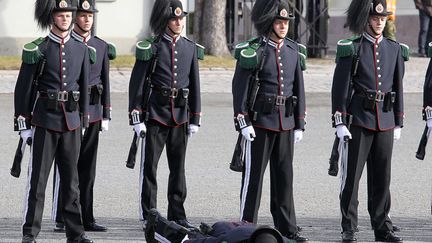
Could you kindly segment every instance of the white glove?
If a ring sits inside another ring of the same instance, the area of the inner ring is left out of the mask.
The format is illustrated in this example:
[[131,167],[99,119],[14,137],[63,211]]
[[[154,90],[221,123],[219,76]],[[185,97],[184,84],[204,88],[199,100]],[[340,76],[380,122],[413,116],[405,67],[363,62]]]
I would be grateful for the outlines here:
[[253,141],[256,136],[255,133],[254,128],[251,126],[246,126],[248,127],[244,127],[241,131],[242,136],[248,141]]
[[30,139],[33,135],[33,133],[32,129],[28,129],[20,131],[20,135],[24,142],[26,142],[29,137]]
[[199,128],[200,127],[194,124],[189,124],[188,129],[188,136],[191,137],[198,132]]
[[432,128],[432,119],[428,119],[426,122],[428,128]]
[[294,132],[294,143],[296,143],[300,142],[303,138],[303,131],[300,129],[296,130]]
[[147,132],[146,127],[144,123],[138,123],[140,124],[135,124],[134,127],[134,129],[138,137],[140,137],[141,130],[142,131]]
[[394,140],[396,141],[400,139],[401,135],[401,128],[400,126],[396,126],[394,129]]
[[103,119],[101,122],[101,130],[102,132],[110,130],[109,129],[109,119]]
[[348,136],[350,140],[351,138],[352,140],[352,136],[348,129],[345,125],[338,125],[336,128],[337,138],[338,136],[338,138],[343,140],[345,136]]

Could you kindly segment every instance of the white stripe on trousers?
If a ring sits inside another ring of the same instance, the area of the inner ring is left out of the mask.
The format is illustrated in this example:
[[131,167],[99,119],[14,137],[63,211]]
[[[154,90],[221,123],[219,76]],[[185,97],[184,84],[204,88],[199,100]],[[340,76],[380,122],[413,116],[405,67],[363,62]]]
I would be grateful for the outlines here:
[[52,222],[56,222],[57,213],[59,197],[60,187],[60,178],[59,169],[56,163],[57,163],[57,161],[54,163],[55,169],[54,177],[55,181],[54,188],[53,201],[51,218]]
[[243,141],[245,141],[245,145],[244,147],[242,146],[242,150],[244,151],[245,159],[245,165],[244,163],[245,169],[245,174],[243,184],[241,201],[240,210],[240,221],[242,221],[244,212],[248,189],[250,179],[251,159],[251,141],[246,141],[245,138],[242,138],[242,143],[243,145]]
[[[28,211],[28,206],[29,194],[31,186],[32,165],[33,161],[33,145],[30,145],[30,153],[28,166],[27,181],[26,189],[26,193],[24,197],[23,215],[23,219],[22,228],[24,225],[26,220],[26,216]],[[37,128],[32,128],[32,139],[34,142],[34,137],[35,129]]]
[[141,202],[142,196],[142,192],[144,176],[144,170],[145,152],[145,147],[146,141],[145,143],[146,138],[141,139],[138,135],[138,139],[140,139],[142,143],[141,144],[141,156],[140,171],[140,175],[139,180],[140,184],[139,191],[139,201],[138,199],[139,205],[139,219],[142,221],[144,221],[142,204]]

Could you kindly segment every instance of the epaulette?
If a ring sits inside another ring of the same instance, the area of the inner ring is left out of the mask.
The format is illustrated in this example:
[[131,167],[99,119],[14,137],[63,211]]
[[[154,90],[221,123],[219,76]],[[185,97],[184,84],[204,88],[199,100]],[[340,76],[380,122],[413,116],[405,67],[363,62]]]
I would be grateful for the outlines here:
[[137,43],[136,46],[136,59],[142,61],[148,61],[152,58],[153,54],[152,48],[152,44],[155,40],[157,38],[153,36]]
[[235,47],[234,58],[237,60],[239,60],[240,56],[240,52],[244,49],[249,47],[251,44],[255,43],[258,39],[258,37],[256,37],[251,39],[250,39],[244,42],[242,42],[236,45]]
[[42,37],[39,38],[31,42],[24,45],[23,48],[22,57],[22,61],[27,64],[33,64],[38,63],[41,58],[43,57],[43,53],[40,50],[38,46],[46,39]]
[[338,41],[337,46],[336,61],[340,58],[345,57],[349,57],[355,55],[355,48],[353,42],[355,40],[359,38],[359,36],[357,36],[347,39],[343,39]]
[[297,42],[298,48],[298,53],[300,57],[300,63],[302,71],[306,70],[307,68],[306,64],[307,54],[307,49],[305,45],[298,43]]
[[404,61],[408,61],[409,60],[410,52],[409,54],[410,49],[409,46],[403,43],[399,43],[399,44],[401,48],[402,54]]
[[97,49],[93,47],[88,45],[88,47],[87,45],[88,49],[90,61],[91,64],[95,64],[97,60],[96,50]]
[[432,58],[432,43],[431,41],[428,45],[428,49],[427,56],[430,58]]
[[258,64],[258,59],[257,50],[261,47],[261,43],[258,38],[254,38],[246,42],[238,44],[235,52],[239,54],[237,59],[240,66],[245,69],[251,69],[255,68]]
[[108,52],[108,56],[109,60],[114,60],[116,57],[116,48],[115,44],[111,43],[112,42],[107,42],[99,37],[98,36],[94,36],[94,38],[96,38],[103,42],[107,44]]
[[184,39],[188,41],[193,43],[196,47],[197,51],[197,58],[200,60],[204,60],[205,52],[205,47],[195,42],[184,36],[183,37]]
[[108,56],[109,60],[114,60],[116,57],[116,47],[114,43],[108,42],[107,41],[108,51]]

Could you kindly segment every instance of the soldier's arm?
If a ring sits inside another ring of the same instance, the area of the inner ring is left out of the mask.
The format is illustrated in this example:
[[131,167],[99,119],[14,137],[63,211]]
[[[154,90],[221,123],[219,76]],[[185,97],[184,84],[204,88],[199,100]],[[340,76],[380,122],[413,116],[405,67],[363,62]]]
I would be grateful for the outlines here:
[[190,122],[191,124],[200,125],[201,112],[201,103],[200,86],[199,67],[197,55],[197,51],[195,51],[195,44],[193,47],[194,49],[193,54],[194,52],[189,78],[189,89],[190,91],[188,99],[189,106],[190,112]]
[[305,121],[306,109],[305,94],[304,83],[303,74],[300,55],[299,54],[298,58],[295,76],[295,80],[293,90],[293,95],[297,96],[297,106],[296,106],[294,111],[295,127],[296,131],[298,129],[304,130]]
[[[250,77],[252,73],[252,69],[245,69],[237,62],[235,71],[232,83],[233,105],[234,113],[234,117],[236,117],[240,114],[244,116],[247,122],[250,121],[248,114],[247,105],[247,98],[250,82]],[[246,125],[250,125],[250,122],[248,124]]]
[[405,65],[404,60],[401,49],[399,49],[395,71],[394,78],[393,87],[393,91],[397,93],[396,94],[394,106],[395,124],[397,126],[403,127],[404,110],[403,103],[403,79],[405,71]]
[[350,55],[349,57],[345,57],[339,58],[338,62],[337,62],[335,70],[333,79],[331,95],[332,99],[332,112],[333,116],[337,111],[341,114],[342,118],[342,123],[347,125],[346,116],[348,114],[347,105],[348,92],[351,76],[351,70],[353,59]]
[[425,80],[423,88],[423,109],[424,109],[429,106],[430,107],[432,107],[432,59],[431,57],[426,73]]
[[90,59],[88,51],[88,48],[84,48],[85,52],[84,55],[84,59],[82,63],[81,71],[80,76],[80,84],[79,82],[80,96],[79,102],[80,108],[80,113],[82,114],[83,122],[83,128],[87,128],[89,124],[89,114],[88,109],[89,105],[88,88],[89,79],[90,73]]
[[101,104],[103,107],[103,119],[111,119],[111,112],[110,91],[110,83],[109,76],[110,64],[108,52],[108,46],[107,44],[105,51],[104,57],[102,63],[101,79],[103,87],[103,92],[101,96]]
[[[15,126],[15,130],[25,130],[31,128],[31,117],[34,104],[31,97],[34,91],[36,93],[33,81],[37,68],[37,63],[32,64],[28,64],[23,62],[20,69],[14,92],[14,104],[15,110],[14,114]],[[20,124],[17,124],[17,119],[21,119]]]

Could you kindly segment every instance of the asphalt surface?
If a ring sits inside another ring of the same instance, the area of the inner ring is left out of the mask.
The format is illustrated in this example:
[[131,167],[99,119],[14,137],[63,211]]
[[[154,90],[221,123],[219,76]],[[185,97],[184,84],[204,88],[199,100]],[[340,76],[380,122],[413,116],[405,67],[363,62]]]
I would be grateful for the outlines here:
[[[202,74],[203,94],[203,115],[202,124],[199,133],[189,139],[186,167],[188,194],[185,206],[189,221],[197,225],[201,222],[213,223],[219,220],[237,220],[239,215],[239,198],[241,175],[229,170],[228,166],[236,139],[232,118],[230,87],[231,70],[204,70]],[[305,77],[307,96],[307,123],[304,138],[300,143],[295,145],[294,172],[294,195],[298,225],[303,226],[303,235],[309,237],[312,242],[340,242],[339,178],[327,176],[328,161],[334,133],[330,123],[330,96],[329,91],[334,66],[328,61],[326,64],[311,63]],[[112,93],[113,118],[108,132],[101,134],[95,190],[95,214],[98,222],[107,226],[109,230],[105,233],[86,233],[96,242],[144,242],[144,237],[138,217],[138,168],[132,170],[125,167],[125,162],[133,133],[127,119],[127,94],[124,87],[126,81],[114,76],[113,85],[118,88]],[[405,81],[405,126],[402,130],[402,138],[394,144],[391,191],[392,195],[392,204],[391,215],[394,223],[403,228],[399,234],[408,242],[432,242],[431,197],[431,168],[432,154],[429,150],[424,161],[417,160],[414,156],[424,125],[421,116],[422,95],[421,90],[428,59],[414,59],[407,66],[407,73]],[[0,242],[20,242],[24,191],[25,189],[28,153],[24,159],[21,177],[17,179],[9,175],[9,171],[18,141],[18,136],[13,130],[13,96],[7,84],[5,72],[0,72],[0,132],[0,197]],[[50,220],[52,195],[51,178],[46,193],[44,220],[38,242],[65,242],[65,234],[52,232],[53,224]],[[362,178],[359,194],[359,242],[367,242],[374,240],[368,217],[365,179]],[[166,157],[163,152],[158,171],[158,208],[165,216],[167,207],[166,192],[168,172]],[[259,224],[272,224],[269,201],[269,180],[267,172],[264,185],[259,217]],[[123,70],[125,78],[130,70]],[[9,71],[13,77],[17,71]]]

